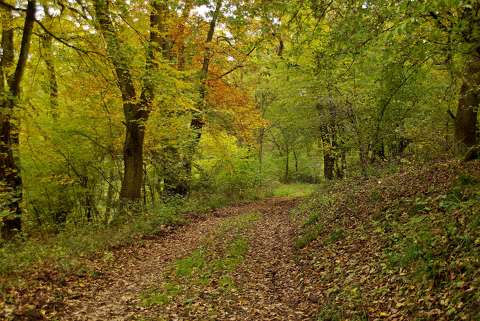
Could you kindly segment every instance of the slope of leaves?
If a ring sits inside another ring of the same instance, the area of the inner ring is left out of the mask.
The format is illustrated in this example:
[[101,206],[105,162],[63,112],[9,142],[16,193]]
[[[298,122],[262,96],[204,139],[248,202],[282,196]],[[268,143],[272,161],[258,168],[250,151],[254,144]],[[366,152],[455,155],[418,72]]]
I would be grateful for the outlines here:
[[299,209],[300,213],[309,214],[297,242],[305,269],[309,270],[306,283],[318,293],[318,300],[323,306],[318,313],[318,320],[368,320],[372,319],[407,320],[477,320],[480,316],[480,234],[478,229],[480,221],[480,162],[464,164],[449,160],[422,167],[414,166],[405,167],[397,174],[356,183],[352,181],[337,185],[327,194],[316,194]]

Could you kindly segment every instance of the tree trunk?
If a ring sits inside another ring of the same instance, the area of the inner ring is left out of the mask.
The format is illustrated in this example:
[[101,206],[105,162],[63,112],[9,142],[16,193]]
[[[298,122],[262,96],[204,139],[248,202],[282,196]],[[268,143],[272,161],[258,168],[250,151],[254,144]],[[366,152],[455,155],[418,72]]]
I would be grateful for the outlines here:
[[335,158],[332,152],[328,151],[324,151],[324,175],[325,179],[330,180],[334,179],[335,159]]
[[145,209],[147,206],[147,182],[148,178],[147,171],[147,167],[145,163],[143,163],[143,176],[144,176],[142,189],[143,191],[143,205]]
[[285,183],[289,183],[290,179],[289,178],[289,158],[290,152],[287,145],[286,149],[285,170],[284,177],[284,181]]
[[[16,155],[19,142],[19,133],[13,121],[14,114],[17,102],[20,97],[21,83],[26,67],[36,10],[36,0],[29,0],[27,5],[26,14],[18,59],[15,67],[12,73],[10,73],[14,66],[15,53],[14,44],[14,32],[12,22],[13,16],[10,10],[7,14],[2,13],[2,37],[1,41],[2,53],[2,57],[0,65],[0,106],[1,110],[0,117],[0,177],[2,181],[0,183],[0,193],[5,199],[5,206],[1,209],[9,213],[2,218],[1,236],[5,239],[11,239],[17,232],[21,230],[21,221],[22,181],[20,173],[18,156]],[[8,89],[4,86],[8,83]]]
[[[337,122],[337,109],[332,97],[330,96],[326,107],[319,103],[316,107],[320,114],[327,117],[328,121],[320,126],[320,130],[323,147],[324,165],[324,175],[325,179],[330,180],[334,179],[335,175],[335,166],[337,155],[337,151],[338,147],[337,138],[338,132],[339,130]],[[324,107],[329,108],[325,111]],[[329,88],[329,92],[332,90]]]
[[54,119],[58,117],[58,84],[56,75],[56,71],[53,59],[52,44],[52,38],[49,34],[44,34],[41,39],[42,43],[42,48],[44,52],[44,60],[47,71],[48,77],[48,92],[50,100],[50,112]]
[[263,169],[263,162],[264,146],[265,128],[262,127],[260,130],[258,140],[259,148],[258,155],[259,159],[260,171],[264,170]]
[[295,174],[299,173],[298,172],[298,159],[297,154],[295,148],[293,151],[295,166]]
[[341,156],[341,167],[343,175],[343,178],[346,178],[347,176],[347,151],[345,150],[343,150]]
[[79,178],[80,182],[80,186],[82,187],[84,192],[83,199],[83,208],[85,212],[85,216],[87,220],[89,223],[93,222],[94,218],[97,214],[97,210],[95,202],[94,191],[91,190],[95,187],[93,185],[89,183],[89,179],[88,176],[82,175],[80,175]]
[[345,149],[341,149],[339,155],[340,153],[340,157],[337,156],[335,160],[335,174],[336,178],[341,179],[345,178],[346,176],[346,151]]
[[[187,179],[191,170],[191,166],[187,166],[189,159],[184,157],[178,147],[171,145],[167,141],[166,146],[162,152],[162,157],[160,158],[163,162],[162,171],[164,184],[162,194],[169,197],[178,195],[185,198],[188,194],[188,181]],[[185,38],[186,34],[185,29],[190,12],[193,7],[193,0],[185,0],[183,9],[182,10],[181,21],[178,27],[178,36],[177,40],[178,44],[177,61],[177,71],[184,71],[186,62],[185,51]],[[167,113],[167,117],[177,117],[179,112],[172,111]],[[172,57],[171,52],[167,55],[164,51],[164,57]],[[168,10],[168,7],[163,7],[164,10]],[[166,29],[164,26],[163,28],[166,33]]]
[[123,154],[124,154],[124,174],[120,194],[120,198],[123,200],[131,201],[135,202],[141,200],[141,191],[143,183],[143,156],[144,134],[144,129],[132,121],[126,128],[126,135]]
[[480,82],[480,57],[478,53],[475,53],[467,65],[465,70],[463,82],[461,89],[458,107],[455,119],[455,139],[456,153],[464,155],[467,151],[467,150],[477,144],[477,119],[480,100],[480,94],[479,90]]
[[407,138],[403,137],[398,137],[398,140],[393,143],[392,144],[390,150],[391,157],[399,157],[399,158],[403,157],[406,150],[411,142],[411,140]]
[[183,197],[188,196],[188,185],[189,169],[185,164],[185,162],[179,154],[177,148],[168,146],[170,147],[163,150],[166,157],[164,160],[164,164],[165,164],[163,172],[164,176],[164,193],[169,197],[177,195]]
[[186,0],[185,3],[182,13],[182,17],[181,22],[179,26],[179,35],[178,56],[177,61],[178,59],[177,68],[180,71],[184,71],[185,67],[186,60],[185,57],[185,27],[191,10],[193,6],[193,4],[192,0]]
[[[147,62],[147,70],[158,70],[158,62],[159,58],[168,59],[172,64],[172,49],[173,41],[168,35],[168,28],[167,21],[170,14],[168,5],[165,2],[157,0],[152,0],[151,4],[152,8],[150,16],[150,47]],[[186,169],[185,162],[180,152],[176,146],[168,146],[163,151],[162,157],[160,158],[163,163],[164,194],[171,196],[177,195],[184,196],[188,195],[188,184],[185,179],[186,175],[185,172],[191,169]],[[178,56],[177,69],[182,72],[185,67],[185,56],[184,31],[186,22],[193,5],[192,0],[186,0],[182,15],[182,21],[179,27],[180,38],[178,48]],[[151,104],[154,97],[154,87],[146,81],[144,93],[147,93]],[[176,117],[177,113],[173,111],[167,113],[167,117]]]
[[[47,70],[48,80],[48,92],[50,100],[50,113],[55,120],[58,116],[58,85],[55,66],[54,61],[54,57],[52,47],[52,43],[53,39],[51,35],[45,32],[40,36],[41,40],[42,56]],[[44,6],[43,10],[46,16],[45,20],[48,22],[52,22],[52,17],[49,12],[48,8]]]
[[374,163],[378,160],[385,160],[385,146],[382,138],[377,137],[374,141],[371,146],[371,158],[369,162]]
[[[14,154],[18,144],[18,134],[16,129],[12,122],[11,116],[4,114],[0,116],[0,176],[2,180],[0,187],[0,192],[7,201],[3,210],[7,211],[9,214],[3,218],[3,222],[1,234],[4,239],[11,239],[16,232],[21,230],[21,216],[22,212],[20,206],[22,198],[22,180],[20,174],[20,170],[17,164]],[[3,103],[1,107],[5,110],[12,110],[14,106],[7,106],[14,103],[8,101]]]
[[[109,222],[113,203],[114,203],[114,198],[115,188],[114,190],[115,173],[113,168],[111,168],[109,172],[109,180],[107,181],[108,185],[106,200],[106,205],[104,216],[104,221],[106,225]],[[112,161],[114,161],[113,158]]]
[[366,177],[368,174],[368,150],[367,146],[366,146],[360,142],[359,151],[359,155],[361,166],[362,175]]

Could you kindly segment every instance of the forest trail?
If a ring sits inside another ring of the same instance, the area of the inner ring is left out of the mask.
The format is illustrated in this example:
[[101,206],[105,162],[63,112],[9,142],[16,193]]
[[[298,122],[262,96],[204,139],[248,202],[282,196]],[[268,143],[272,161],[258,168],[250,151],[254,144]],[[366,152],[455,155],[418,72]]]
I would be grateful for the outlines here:
[[101,276],[71,283],[65,287],[64,305],[57,316],[61,320],[311,320],[314,303],[303,295],[301,271],[295,261],[293,242],[297,226],[288,212],[299,203],[295,199],[283,198],[274,198],[248,204],[229,207],[217,210],[208,218],[179,228],[165,237],[151,240],[115,251],[111,260],[101,271]]

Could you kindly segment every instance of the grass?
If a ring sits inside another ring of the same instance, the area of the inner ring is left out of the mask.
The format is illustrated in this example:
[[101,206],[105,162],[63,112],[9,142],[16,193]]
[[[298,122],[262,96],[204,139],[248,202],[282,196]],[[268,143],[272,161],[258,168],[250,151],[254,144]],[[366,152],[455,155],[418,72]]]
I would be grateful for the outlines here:
[[295,248],[299,249],[303,248],[319,237],[324,231],[324,225],[320,223],[320,221],[324,214],[323,208],[331,207],[333,200],[328,195],[318,192],[314,194],[296,209],[292,213],[292,214],[303,221],[302,228],[299,234],[295,240]]
[[310,195],[317,190],[318,190],[320,185],[316,184],[308,184],[295,183],[291,184],[281,184],[277,186],[277,187],[273,189],[273,196],[278,197],[306,197]]
[[309,244],[313,241],[316,240],[323,231],[323,226],[318,224],[319,225],[315,224],[308,228],[303,231],[295,240],[295,244],[294,244],[296,249],[300,249],[303,248]]

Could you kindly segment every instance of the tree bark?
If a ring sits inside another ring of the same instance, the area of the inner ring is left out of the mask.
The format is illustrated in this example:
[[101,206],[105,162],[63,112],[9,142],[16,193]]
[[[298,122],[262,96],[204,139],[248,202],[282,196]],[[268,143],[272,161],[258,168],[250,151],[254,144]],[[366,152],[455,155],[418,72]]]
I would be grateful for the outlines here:
[[[105,225],[109,223],[112,209],[114,203],[114,199],[115,189],[113,183],[114,185],[115,177],[115,173],[113,168],[114,167],[110,168],[108,178],[109,176],[108,183],[108,187],[107,192],[105,209],[104,216],[104,221]],[[113,158],[112,161],[114,161]]]
[[368,157],[368,149],[366,145],[361,142],[359,144],[359,155],[361,166],[362,175],[365,177],[368,176],[368,162],[369,164]]
[[[320,129],[321,137],[323,146],[324,166],[324,175],[325,179],[330,180],[334,179],[335,175],[335,166],[337,159],[337,148],[338,150],[337,137],[338,128],[337,119],[337,109],[333,100],[330,96],[327,106],[320,105],[319,103],[316,107],[321,116],[323,115],[326,119],[325,123],[321,124]],[[324,107],[329,109],[324,111]]]
[[324,149],[324,175],[325,179],[330,180],[334,179],[335,159],[335,157],[332,152],[327,150],[326,152]]
[[120,194],[120,199],[129,202],[138,202],[141,198],[141,191],[143,183],[143,156],[144,134],[144,128],[136,123],[135,120],[130,119],[126,129],[126,136],[124,144],[124,174]]
[[180,36],[178,48],[177,69],[180,71],[184,71],[186,62],[185,53],[185,28],[191,9],[192,11],[193,4],[192,0],[186,0],[184,6],[182,13],[182,16],[181,23],[179,26],[179,38]]
[[[149,53],[147,59],[147,71],[154,71],[158,70],[158,62],[160,58],[167,59],[172,63],[172,40],[168,35],[168,27],[166,23],[170,14],[168,6],[164,1],[154,0],[151,3],[150,26],[150,36]],[[186,196],[188,192],[188,184],[185,178],[185,162],[180,152],[176,146],[167,146],[163,151],[162,157],[160,158],[163,163],[164,194],[171,196],[177,195]],[[154,85],[148,82],[148,74],[144,84],[144,91],[142,96],[147,96],[147,102],[144,104],[152,105],[154,96]],[[181,38],[183,35],[186,21],[193,5],[192,0],[186,0],[182,15],[181,32]],[[178,62],[177,67],[181,72],[184,68],[185,61],[184,52],[185,48],[183,39],[181,39],[179,45]],[[177,112],[169,112],[167,117],[175,117]]]
[[[19,134],[14,121],[14,114],[21,91],[21,83],[26,67],[35,17],[36,7],[36,0],[29,0],[27,5],[26,14],[23,30],[19,55],[15,68],[13,72],[15,51],[14,46],[14,31],[11,23],[13,19],[12,12],[2,15],[2,58],[0,66],[0,96],[1,94],[0,103],[1,110],[0,119],[0,176],[2,180],[0,183],[0,193],[4,195],[6,205],[1,209],[9,213],[2,219],[1,236],[5,239],[11,239],[21,228],[21,221],[22,181],[20,173],[18,155]],[[8,84],[8,89],[4,84]]]
[[174,196],[179,196],[184,197],[188,195],[188,184],[187,169],[185,165],[185,161],[179,153],[178,148],[173,146],[167,146],[162,153],[164,155],[163,160],[164,166],[163,170],[164,180],[164,194],[169,197]]
[[[42,50],[43,52],[43,59],[47,70],[48,82],[48,92],[50,100],[50,113],[55,120],[58,116],[58,84],[55,65],[54,61],[54,57],[52,47],[52,43],[53,39],[51,35],[46,32],[40,36]],[[50,22],[52,18],[50,15],[47,7],[44,7],[44,11],[48,20]]]
[[47,69],[48,79],[48,92],[50,100],[50,112],[55,120],[58,116],[58,84],[56,75],[56,71],[53,59],[52,48],[51,49],[52,43],[52,37],[48,35],[43,35],[42,42],[42,46],[44,50],[44,61]]
[[284,181],[285,183],[289,183],[290,179],[289,178],[289,160],[290,152],[287,144],[286,149],[286,153],[285,158],[286,156],[285,162],[285,166]]
[[339,153],[339,158],[338,155],[335,159],[335,174],[336,178],[341,179],[345,178],[346,176],[346,150],[342,148]]
[[293,149],[294,160],[295,164],[295,174],[298,174],[298,160],[297,153],[295,149]]
[[469,149],[477,144],[477,122],[478,110],[480,102],[480,54],[476,51],[475,53],[467,64],[464,75],[463,83],[460,92],[459,104],[455,118],[455,139],[456,153],[464,155]]
[[362,132],[359,123],[358,119],[354,111],[353,106],[351,102],[347,100],[347,115],[350,121],[353,126],[356,136],[358,148],[361,170],[363,176],[367,176],[368,162],[368,148],[364,142]]
[[260,171],[264,170],[263,169],[263,163],[264,149],[264,145],[265,129],[263,126],[261,129],[260,127],[258,140],[259,148],[258,155],[259,159]]

